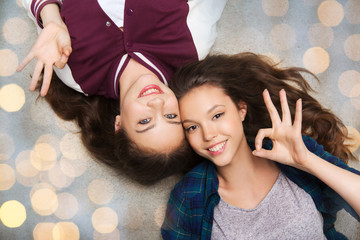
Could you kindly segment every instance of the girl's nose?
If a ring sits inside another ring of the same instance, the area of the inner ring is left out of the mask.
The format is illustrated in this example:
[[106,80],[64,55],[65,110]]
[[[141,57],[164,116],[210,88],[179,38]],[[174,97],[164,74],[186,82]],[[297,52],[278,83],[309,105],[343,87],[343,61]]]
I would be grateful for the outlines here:
[[163,107],[164,103],[165,103],[164,99],[157,97],[155,98],[154,98],[148,101],[147,104],[150,107],[156,108],[160,108]]
[[203,137],[205,141],[210,141],[215,137],[217,136],[217,132],[215,127],[210,125],[207,125],[202,128],[203,133]]

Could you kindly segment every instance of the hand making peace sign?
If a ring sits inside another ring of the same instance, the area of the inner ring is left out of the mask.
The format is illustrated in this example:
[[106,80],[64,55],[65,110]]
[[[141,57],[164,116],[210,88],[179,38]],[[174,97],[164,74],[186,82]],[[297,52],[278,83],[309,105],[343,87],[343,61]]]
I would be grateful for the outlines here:
[[72,51],[70,37],[69,33],[65,24],[59,24],[51,22],[42,30],[36,41],[34,45],[28,54],[24,59],[18,66],[17,71],[21,71],[32,59],[37,58],[37,62],[33,73],[29,89],[32,91],[35,90],[38,81],[41,73],[44,68],[44,72],[43,81],[40,94],[44,96],[47,94],[51,80],[52,75],[53,71],[53,65],[60,69],[65,66]]

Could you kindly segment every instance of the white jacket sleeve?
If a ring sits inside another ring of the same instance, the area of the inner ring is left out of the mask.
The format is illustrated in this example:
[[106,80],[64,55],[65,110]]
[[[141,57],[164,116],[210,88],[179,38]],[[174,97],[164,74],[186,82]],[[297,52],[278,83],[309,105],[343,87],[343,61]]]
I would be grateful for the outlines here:
[[227,2],[227,0],[189,0],[188,3],[189,7],[189,11],[187,19],[187,24],[193,38],[194,43],[198,54],[199,60],[205,58],[209,52],[215,41],[217,36],[216,27],[217,23],[221,16]]

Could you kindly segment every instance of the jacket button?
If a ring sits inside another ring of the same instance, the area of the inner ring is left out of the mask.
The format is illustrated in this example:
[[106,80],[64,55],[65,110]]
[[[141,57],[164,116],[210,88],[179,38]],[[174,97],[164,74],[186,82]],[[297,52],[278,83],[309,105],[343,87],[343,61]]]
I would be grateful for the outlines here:
[[109,21],[107,21],[106,24],[107,27],[110,27],[111,26],[111,22]]
[[126,12],[128,16],[131,16],[133,14],[134,10],[130,8],[128,8]]

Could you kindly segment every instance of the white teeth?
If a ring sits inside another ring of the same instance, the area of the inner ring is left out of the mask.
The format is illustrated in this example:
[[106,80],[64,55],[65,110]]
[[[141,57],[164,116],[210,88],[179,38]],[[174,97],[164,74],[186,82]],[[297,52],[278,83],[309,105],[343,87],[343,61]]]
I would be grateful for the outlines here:
[[155,93],[157,93],[161,92],[157,89],[151,88],[153,89],[150,89],[142,93],[141,96],[145,96],[149,94],[157,92]]
[[223,148],[226,142],[225,141],[211,148],[208,148],[209,151],[214,152],[218,151]]

